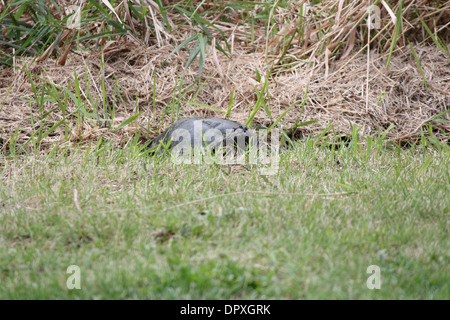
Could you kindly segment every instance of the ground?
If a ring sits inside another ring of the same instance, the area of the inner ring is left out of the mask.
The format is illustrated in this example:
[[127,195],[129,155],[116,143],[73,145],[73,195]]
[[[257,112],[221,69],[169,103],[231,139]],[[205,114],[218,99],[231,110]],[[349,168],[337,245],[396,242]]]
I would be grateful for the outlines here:
[[[387,148],[381,141],[338,146],[309,139],[282,153],[279,171],[274,175],[262,177],[255,166],[174,165],[169,158],[141,156],[138,143],[120,150],[109,144],[93,146],[88,153],[82,150],[59,150],[44,156],[31,156],[7,161],[0,173],[5,178],[0,188],[0,283],[0,299],[90,298],[209,299],[286,299],[339,298],[448,299],[450,295],[449,262],[449,147],[425,151],[416,146],[404,151],[399,147]],[[81,273],[81,289],[69,290],[66,285],[69,265],[79,266]],[[366,271],[370,265],[380,266],[381,289],[368,290],[367,281],[371,274]]]
[[[0,1],[0,299],[319,299],[450,299],[449,227],[450,195],[449,163],[450,101],[449,2],[421,0],[389,1],[347,1],[147,1],[84,1],[76,11],[71,0],[40,1]],[[279,169],[263,171],[265,165],[176,164],[171,157],[150,155],[143,146],[181,117],[211,116],[238,121],[254,129],[282,130]]]

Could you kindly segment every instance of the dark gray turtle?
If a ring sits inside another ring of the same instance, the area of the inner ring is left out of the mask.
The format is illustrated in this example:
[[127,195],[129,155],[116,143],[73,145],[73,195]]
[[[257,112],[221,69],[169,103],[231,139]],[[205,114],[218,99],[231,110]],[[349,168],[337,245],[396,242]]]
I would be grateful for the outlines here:
[[[199,147],[203,148],[207,145],[212,150],[217,150],[217,148],[231,146],[237,146],[242,149],[251,141],[256,141],[256,136],[252,130],[234,121],[210,117],[196,117],[192,118],[184,118],[179,120],[158,136],[150,143],[149,148],[154,148],[162,143],[166,145],[170,142],[169,150],[178,149],[194,149]],[[162,145],[156,149],[158,153],[163,153],[165,149]],[[249,138],[254,137],[254,139]]]

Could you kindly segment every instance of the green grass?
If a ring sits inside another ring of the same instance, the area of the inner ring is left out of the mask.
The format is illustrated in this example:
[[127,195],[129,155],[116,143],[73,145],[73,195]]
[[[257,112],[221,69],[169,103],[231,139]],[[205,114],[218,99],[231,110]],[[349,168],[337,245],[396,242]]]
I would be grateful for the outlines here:
[[[389,146],[384,140],[392,124],[379,139],[358,140],[359,129],[353,126],[347,147],[326,141],[331,125],[318,136],[295,142],[290,139],[296,129],[319,120],[300,122],[302,113],[284,136],[292,148],[282,153],[280,169],[277,175],[262,177],[257,167],[220,167],[212,165],[175,165],[167,158],[151,157],[140,152],[135,133],[123,149],[99,139],[96,146],[65,149],[56,143],[48,153],[46,138],[63,128],[65,145],[69,145],[69,133],[79,124],[87,123],[94,128],[105,127],[120,134],[122,129],[142,115],[138,100],[134,111],[120,123],[114,124],[116,113],[128,107],[117,82],[112,93],[108,89],[101,56],[102,75],[97,93],[89,90],[90,79],[85,71],[84,88],[75,70],[72,84],[60,87],[43,74],[36,76],[26,64],[22,67],[35,95],[30,101],[31,117],[24,115],[31,128],[24,142],[18,135],[28,129],[16,128],[14,132],[0,132],[0,299],[148,298],[153,299],[313,299],[317,298],[396,299],[450,299],[449,258],[449,142],[437,140],[429,123],[420,129],[421,142],[407,149]],[[170,40],[172,54],[182,49],[190,52],[185,69],[199,57],[199,79],[186,88],[182,74],[176,76],[172,102],[164,106],[164,115],[156,118],[156,73],[153,77],[150,121],[161,126],[165,116],[170,116],[172,122],[182,114],[181,106],[185,103],[212,110],[219,109],[195,101],[208,79],[201,78],[202,67],[206,61],[208,45],[215,39],[217,50],[226,55],[230,54],[229,33],[222,32],[213,18],[220,13],[222,21],[231,22],[232,15],[222,14],[222,8],[199,10],[198,3],[181,1],[167,6],[156,0],[161,13],[150,20],[147,7],[128,5],[115,12],[98,1],[89,1],[83,9],[80,29],[63,38],[69,16],[54,16],[63,7],[48,10],[49,1],[24,0],[8,5],[0,15],[0,67],[18,67],[14,61],[28,55],[39,61],[62,58],[65,48],[73,43],[79,51],[92,52],[100,49],[98,40],[117,41],[127,36],[143,47],[152,45],[156,37],[154,22],[160,22],[166,32],[186,35],[186,39]],[[241,42],[251,46],[262,34],[268,38],[253,49],[269,51],[268,42],[277,36],[283,39],[271,54],[277,59],[269,60],[261,91],[255,90],[257,101],[249,110],[247,125],[251,126],[256,113],[262,109],[272,121],[268,131],[277,126],[294,105],[274,120],[268,98],[269,76],[298,63],[292,60],[292,45],[304,46],[306,19],[321,27],[325,17],[319,12],[305,18],[302,10],[299,27],[288,34],[286,27],[293,11],[288,1],[269,1],[262,3],[235,1],[226,5],[243,18],[238,22],[246,33]],[[428,25],[436,25],[435,18],[425,10],[416,19],[418,40],[431,39],[447,57],[449,52],[443,49],[442,32],[432,33]],[[322,60],[328,34],[339,31],[331,24],[320,31],[318,41],[296,58],[313,55]],[[67,270],[71,264],[81,268],[81,290],[67,290]],[[366,285],[369,265],[381,266],[381,290],[369,290]],[[397,12],[398,24],[393,36],[386,36],[391,42],[386,66],[399,43],[400,18],[408,13],[399,6]],[[227,110],[219,110],[230,116],[235,98],[232,90]],[[275,9],[287,9],[288,14],[280,21]],[[5,108],[10,86],[4,98],[0,98],[0,109]],[[92,27],[94,23],[105,24],[103,31]],[[410,46],[422,76],[421,66],[412,46]],[[307,88],[303,100],[295,101],[304,107],[308,92]],[[255,69],[257,81],[262,81],[260,71]],[[192,97],[188,94],[194,86],[199,86]],[[436,5],[437,16],[445,7]],[[118,1],[108,1],[117,8]]]
[[[256,168],[235,167],[230,170],[211,165],[175,165],[167,158],[141,156],[133,142],[122,150],[107,144],[89,150],[60,150],[49,154],[6,157],[0,154],[0,299],[148,298],[153,299],[311,299],[319,298],[358,299],[450,299],[449,254],[449,151],[447,146],[403,149],[384,147],[380,141],[337,147],[309,139],[294,143],[294,148],[283,153],[278,174],[262,178]],[[366,285],[368,265],[381,266],[381,290],[369,290]],[[78,265],[81,269],[81,290],[67,290],[68,265]],[[75,189],[78,194],[79,211],[74,200]],[[200,199],[221,195],[206,202]],[[245,193],[255,190],[266,194]]]

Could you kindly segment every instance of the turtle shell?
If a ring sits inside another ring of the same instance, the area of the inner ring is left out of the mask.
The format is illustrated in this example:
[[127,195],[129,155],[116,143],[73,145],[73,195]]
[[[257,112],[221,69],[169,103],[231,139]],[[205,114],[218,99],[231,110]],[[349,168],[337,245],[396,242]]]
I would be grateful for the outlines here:
[[[212,149],[233,145],[243,149],[250,141],[251,137],[256,137],[255,133],[250,129],[243,125],[234,121],[210,117],[195,117],[191,118],[184,118],[179,120],[150,142],[149,148],[153,148],[163,143],[167,145],[170,141],[169,150],[176,148],[189,148],[193,149],[198,148],[205,148],[207,146]],[[165,148],[161,146],[160,149],[156,148],[158,153],[164,152]],[[252,141],[257,141],[254,138]]]

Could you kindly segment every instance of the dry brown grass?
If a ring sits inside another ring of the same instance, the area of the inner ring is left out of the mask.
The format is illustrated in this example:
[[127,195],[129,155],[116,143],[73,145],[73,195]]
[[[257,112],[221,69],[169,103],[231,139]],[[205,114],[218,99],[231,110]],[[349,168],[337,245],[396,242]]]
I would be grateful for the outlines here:
[[[398,141],[411,141],[418,137],[421,126],[431,121],[434,116],[450,108],[450,62],[431,40],[412,45],[418,56],[428,85],[427,90],[406,39],[414,40],[419,32],[421,24],[412,9],[415,4],[423,18],[433,16],[435,32],[443,32],[449,17],[449,10],[433,11],[426,1],[410,1],[404,3],[403,28],[389,67],[385,67],[394,25],[387,11],[382,7],[382,30],[371,30],[377,37],[372,41],[369,62],[365,54],[356,54],[367,42],[363,35],[367,28],[359,23],[364,16],[367,2],[339,1],[340,9],[331,14],[333,1],[324,1],[310,13],[303,38],[296,37],[284,55],[296,63],[288,68],[278,62],[284,51],[281,36],[267,35],[261,23],[255,25],[255,41],[250,43],[248,26],[243,23],[239,14],[232,10],[224,10],[204,18],[214,22],[223,31],[232,47],[230,59],[209,46],[201,81],[208,80],[194,101],[223,110],[227,109],[231,93],[235,91],[233,107],[230,118],[244,123],[256,102],[255,88],[262,89],[266,70],[271,70],[268,89],[272,119],[261,108],[253,121],[267,127],[296,101],[302,99],[309,83],[309,89],[304,110],[300,115],[301,103],[292,108],[279,124],[287,129],[300,117],[301,121],[318,120],[315,124],[299,128],[299,134],[316,134],[332,123],[335,131],[348,135],[353,124],[359,126],[361,135],[374,135],[394,124],[395,128],[389,132],[388,138]],[[70,143],[78,141],[90,141],[102,136],[123,142],[140,130],[151,139],[172,121],[169,115],[164,116],[164,110],[178,94],[179,81],[189,55],[184,49],[169,57],[162,69],[160,66],[174,48],[174,39],[179,43],[191,35],[195,27],[177,24],[178,16],[173,12],[167,17],[175,28],[171,34],[161,30],[156,37],[147,37],[146,45],[127,38],[105,44],[103,51],[72,51],[63,66],[57,64],[58,56],[34,63],[32,58],[23,58],[17,61],[18,65],[27,66],[31,72],[63,88],[74,90],[74,68],[78,74],[83,97],[88,87],[91,94],[101,97],[101,58],[103,53],[105,64],[106,91],[109,98],[113,97],[115,82],[126,104],[118,103],[114,127],[132,115],[143,111],[140,117],[130,125],[114,133],[100,123],[86,119],[80,124],[77,117],[68,117],[65,124],[71,129],[69,141],[65,141],[62,126],[43,141],[53,143]],[[7,141],[16,132],[18,142],[25,142],[40,125],[39,116],[30,82],[25,72],[4,68],[0,72],[0,132]],[[280,24],[278,34],[289,36],[301,22],[298,13],[300,2],[284,9],[274,10],[271,14]],[[224,117],[223,113],[180,102],[180,116],[211,116]],[[186,71],[183,88],[187,88],[198,79],[198,62]],[[62,112],[54,111],[45,119],[54,123],[63,119]],[[182,100],[189,102],[199,86],[195,85]],[[155,76],[156,82],[156,107],[153,114],[153,80]],[[58,105],[54,102],[45,102],[45,110],[50,111]],[[432,123],[446,132],[450,131],[449,124]],[[74,112],[77,107],[69,101],[67,113]],[[217,20],[225,13],[233,23]],[[259,70],[263,78],[260,83],[256,80],[255,69]],[[152,6],[154,13],[153,22],[158,23],[158,11]],[[320,29],[326,31],[321,37],[317,37]],[[442,7],[450,9],[450,1]],[[367,73],[369,89],[366,93]],[[206,4],[198,11],[207,10]],[[448,112],[443,118],[450,120]],[[33,114],[34,128],[30,120]]]

